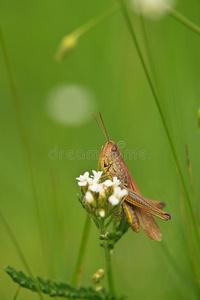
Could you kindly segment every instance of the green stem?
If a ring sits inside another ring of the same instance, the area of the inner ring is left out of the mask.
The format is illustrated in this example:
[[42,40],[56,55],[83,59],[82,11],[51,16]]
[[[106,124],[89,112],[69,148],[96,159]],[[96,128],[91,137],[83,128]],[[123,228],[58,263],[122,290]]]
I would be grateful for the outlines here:
[[33,274],[25,257],[19,245],[15,236],[4,215],[0,209],[0,218],[1,218],[5,228],[11,241],[13,244],[27,272],[33,280],[36,286],[37,290],[39,294],[40,299],[43,299],[43,297],[41,293],[41,291],[36,280],[33,275]]
[[188,28],[197,34],[200,35],[200,27],[199,27],[189,20],[184,16],[172,8],[171,7],[168,11],[170,16],[174,18],[174,19],[182,24],[186,27]]
[[108,241],[104,241],[105,258],[106,266],[107,279],[109,288],[109,290],[112,296],[113,296],[114,298],[116,293],[115,293],[113,277],[112,267],[111,258],[111,251],[108,244]]
[[115,3],[114,5],[104,12],[98,16],[92,19],[88,22],[79,28],[75,30],[72,34],[76,36],[78,38],[84,34],[88,31],[96,26],[106,19],[108,18],[112,15],[117,11],[119,10],[119,6],[118,3]]
[[[105,253],[105,260],[106,268],[107,280],[110,293],[114,298],[116,294],[115,292],[113,276],[112,266],[111,257],[111,250],[108,243],[109,241],[105,239],[103,243],[103,245]],[[100,234],[102,235],[106,235],[106,226],[104,226],[104,222],[103,221],[103,226],[101,227]]]
[[18,296],[21,286],[19,285],[15,294],[13,300],[16,300]]
[[111,216],[109,221],[105,224],[105,228],[107,228],[113,221],[113,216]]
[[77,287],[81,286],[80,285],[83,268],[84,261],[86,250],[89,234],[91,222],[89,214],[87,214],[86,217],[85,223],[82,236],[81,244],[80,246],[78,258],[74,273],[71,284]]
[[146,65],[138,42],[127,11],[126,7],[124,3],[124,0],[120,0],[122,13],[124,17],[125,21],[130,32],[136,48],[139,57],[146,76],[148,82],[152,93],[159,113],[166,133],[171,149],[174,158],[179,174],[181,182],[182,183],[186,198],[187,198],[187,202],[190,213],[191,219],[194,226],[194,231],[197,238],[199,245],[200,243],[200,239],[199,235],[194,218],[192,206],[186,186],[181,168],[179,160],[174,146],[172,140],[168,126],[160,105],[154,86],[149,73]]
[[143,33],[144,41],[145,49],[146,47],[146,52],[149,63],[151,70],[152,76],[157,89],[158,91],[158,84],[157,79],[154,68],[153,67],[154,64],[153,63],[152,55],[151,54],[148,40],[145,26],[145,21],[142,14],[140,16],[141,25]]

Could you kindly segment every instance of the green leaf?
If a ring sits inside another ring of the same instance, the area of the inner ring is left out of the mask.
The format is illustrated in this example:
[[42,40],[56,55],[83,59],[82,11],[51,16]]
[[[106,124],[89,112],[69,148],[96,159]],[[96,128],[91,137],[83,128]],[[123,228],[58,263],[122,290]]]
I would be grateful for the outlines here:
[[83,200],[84,196],[82,195],[77,195],[78,200],[84,209],[85,209],[85,207],[83,203]]
[[[52,297],[68,297],[74,299],[81,299],[104,300],[117,300],[124,299],[124,297],[119,298],[115,298],[105,291],[104,287],[100,291],[96,291],[93,287],[86,287],[88,288],[83,287],[77,288],[63,282],[59,282],[53,281],[49,279],[45,280],[38,276],[37,279],[37,283],[39,287],[44,294],[47,294]],[[16,271],[13,267],[9,266],[8,266],[4,268],[7,274],[11,277],[13,281],[20,285],[22,287],[29,289],[34,292],[36,292],[37,291],[36,284],[31,277],[28,276],[21,271]]]

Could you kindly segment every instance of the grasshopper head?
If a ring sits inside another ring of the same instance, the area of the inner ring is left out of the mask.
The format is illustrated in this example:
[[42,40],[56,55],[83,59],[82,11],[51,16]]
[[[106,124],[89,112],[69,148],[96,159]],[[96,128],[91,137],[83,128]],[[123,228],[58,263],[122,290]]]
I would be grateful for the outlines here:
[[109,168],[116,159],[120,154],[120,151],[117,145],[113,141],[109,140],[105,145],[102,151],[101,156],[101,167],[102,169],[107,168]]

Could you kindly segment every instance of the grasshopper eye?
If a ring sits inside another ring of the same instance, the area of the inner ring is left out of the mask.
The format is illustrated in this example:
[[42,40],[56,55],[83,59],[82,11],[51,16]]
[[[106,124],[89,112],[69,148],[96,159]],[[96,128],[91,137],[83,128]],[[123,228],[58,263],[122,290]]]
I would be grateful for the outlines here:
[[115,143],[111,149],[112,152],[116,152],[118,148],[116,144]]

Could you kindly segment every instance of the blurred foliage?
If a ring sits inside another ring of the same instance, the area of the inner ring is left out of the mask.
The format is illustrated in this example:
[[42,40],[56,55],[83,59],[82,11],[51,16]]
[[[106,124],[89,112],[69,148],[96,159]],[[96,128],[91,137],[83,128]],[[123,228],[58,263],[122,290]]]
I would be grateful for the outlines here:
[[[115,280],[119,293],[130,294],[130,299],[198,299],[194,284],[190,250],[187,241],[188,233],[181,209],[182,192],[170,148],[157,110],[140,62],[120,11],[83,36],[75,49],[62,63],[56,63],[53,58],[59,43],[63,36],[71,32],[112,5],[114,1],[81,0],[65,1],[22,1],[1,2],[0,14],[2,30],[16,81],[27,133],[38,203],[38,210],[35,202],[20,136],[5,64],[1,50],[0,61],[1,68],[0,79],[0,88],[1,107],[0,111],[1,161],[0,187],[1,207],[34,273],[57,280],[70,282],[76,262],[85,217],[85,213],[77,200],[76,194],[79,190],[75,178],[86,171],[97,168],[98,159],[81,159],[76,157],[77,151],[100,150],[105,141],[92,116],[87,123],[75,126],[64,126],[52,120],[47,111],[48,98],[53,89],[60,85],[75,84],[84,86],[92,91],[96,98],[95,114],[100,110],[104,118],[110,138],[116,142],[123,141],[127,144],[122,150],[122,154],[127,150],[134,150],[137,154],[144,149],[147,156],[142,160],[138,155],[125,160],[142,194],[146,197],[166,202],[168,211],[172,216],[172,220],[166,223],[158,220],[163,236],[163,243],[151,242],[143,232],[136,234],[130,230],[116,246],[113,257]],[[192,199],[185,147],[187,143],[192,173],[197,211],[199,211],[199,199],[200,191],[199,178],[200,162],[199,158],[200,140],[197,122],[197,112],[200,106],[200,62],[199,58],[200,38],[170,17],[166,17],[158,21],[145,20],[148,42],[155,70],[161,103],[180,160],[188,190]],[[0,298],[5,300],[14,298],[16,288],[4,272],[3,266],[10,264],[21,270],[23,266],[2,224],[0,222],[0,275],[1,281]],[[82,284],[87,286],[97,268],[104,268],[104,256],[98,240],[98,232],[94,226],[89,241],[84,270]],[[176,9],[199,26],[200,2],[193,0],[177,1]],[[131,12],[132,21],[144,54],[147,59],[140,18]],[[37,295],[21,289],[19,299],[38,299]],[[49,154],[57,146],[64,155],[50,160]],[[74,159],[67,159],[65,155],[67,150],[73,150]]]

